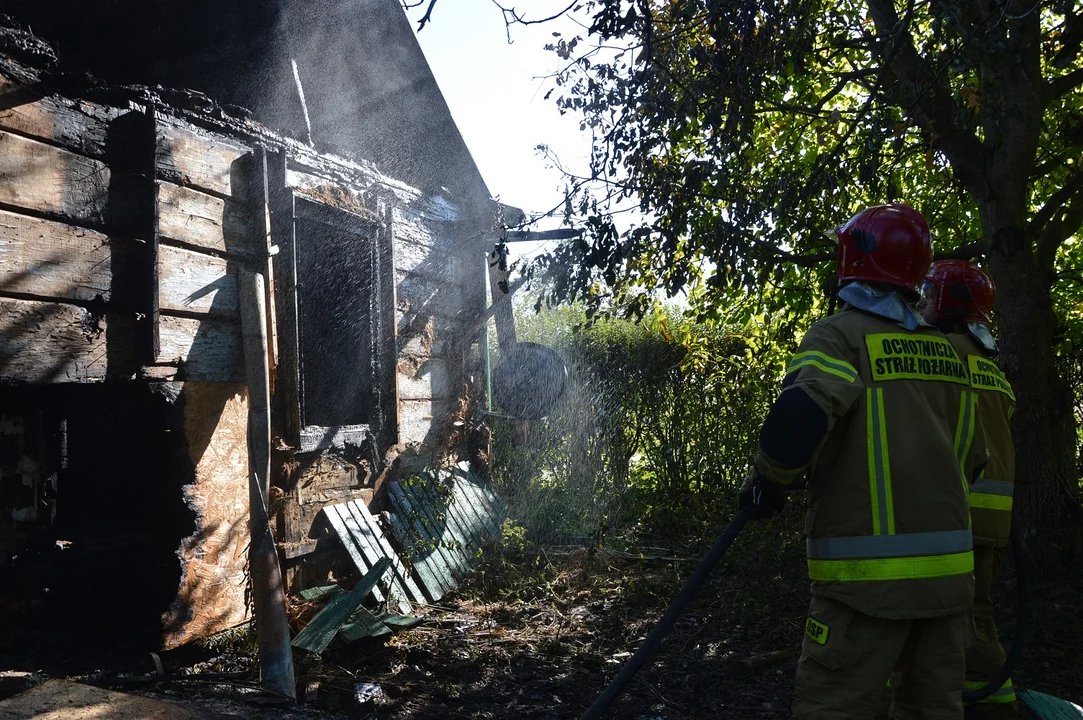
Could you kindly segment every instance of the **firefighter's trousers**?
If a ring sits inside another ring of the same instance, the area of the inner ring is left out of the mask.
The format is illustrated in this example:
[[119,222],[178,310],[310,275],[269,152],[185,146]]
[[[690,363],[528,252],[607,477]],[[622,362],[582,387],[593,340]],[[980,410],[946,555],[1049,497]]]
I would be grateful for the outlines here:
[[881,713],[886,685],[894,670],[895,718],[903,720],[961,720],[963,716],[961,693],[965,672],[965,649],[968,621],[965,612],[938,618],[906,620],[888,620],[864,615],[841,603],[827,598],[813,597],[792,699],[791,716],[795,720],[867,720]]
[[[989,546],[974,545],[975,569],[975,596],[973,612],[975,638],[966,653],[966,688],[982,687],[1000,671],[1006,657],[1005,652],[999,641],[994,618],[995,608],[992,596],[1000,550]],[[973,707],[975,716],[992,720],[1010,720],[1018,717],[1016,697],[1010,678],[998,691]]]

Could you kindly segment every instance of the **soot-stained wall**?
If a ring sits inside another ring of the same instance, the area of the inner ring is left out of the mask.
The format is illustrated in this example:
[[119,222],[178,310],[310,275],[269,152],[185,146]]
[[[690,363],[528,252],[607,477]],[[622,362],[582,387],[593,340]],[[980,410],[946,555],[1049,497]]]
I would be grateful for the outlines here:
[[450,113],[398,0],[144,0],[57,0],[46,4],[35,0],[11,0],[6,10],[59,47],[62,69],[87,70],[112,83],[132,83],[198,89],[218,101],[248,108],[261,123],[304,141],[308,134],[296,80],[303,86],[313,138],[318,146],[375,162],[383,172],[428,192],[447,187],[455,200],[467,204],[487,201],[490,196]]

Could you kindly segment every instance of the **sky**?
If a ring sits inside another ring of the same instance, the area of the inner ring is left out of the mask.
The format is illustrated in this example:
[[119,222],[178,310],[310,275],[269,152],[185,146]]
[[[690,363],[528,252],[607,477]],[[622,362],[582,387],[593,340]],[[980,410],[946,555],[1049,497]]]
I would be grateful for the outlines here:
[[[531,213],[547,211],[563,203],[563,176],[534,149],[540,144],[548,144],[566,167],[582,170],[587,166],[590,149],[590,135],[579,130],[579,118],[572,114],[561,116],[554,99],[543,99],[554,80],[544,78],[560,66],[556,54],[542,48],[548,42],[554,42],[553,32],[562,32],[568,37],[586,32],[567,18],[532,26],[513,25],[510,45],[502,13],[491,0],[437,0],[430,22],[417,33],[418,20],[423,16],[427,1],[422,6],[408,11],[421,46],[458,127],[491,193],[501,201]],[[547,0],[530,0],[521,12],[529,17],[546,17],[564,8],[564,3]],[[532,255],[543,246],[523,244],[511,249]],[[559,227],[560,217],[539,222],[537,229]]]

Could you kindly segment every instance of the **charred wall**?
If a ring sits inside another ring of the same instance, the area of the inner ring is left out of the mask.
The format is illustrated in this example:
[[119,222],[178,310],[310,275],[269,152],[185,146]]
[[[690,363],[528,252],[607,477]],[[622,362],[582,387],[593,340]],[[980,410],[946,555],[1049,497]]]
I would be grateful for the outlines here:
[[[381,275],[380,330],[380,414],[377,446],[340,450],[326,444],[302,453],[286,423],[276,422],[279,484],[272,502],[279,542],[305,541],[323,505],[356,497],[371,502],[386,471],[406,472],[441,463],[467,383],[463,330],[479,307],[484,267],[470,240],[478,235],[476,218],[440,196],[421,192],[366,165],[324,155],[214,107],[196,112],[163,104],[167,91],[89,86],[98,102],[69,96],[29,70],[0,57],[0,341],[0,404],[26,401],[8,414],[24,413],[20,444],[55,457],[56,420],[32,407],[39,402],[79,421],[67,430],[84,474],[50,495],[51,461],[12,470],[11,509],[26,508],[25,474],[43,488],[30,502],[63,523],[41,535],[39,575],[25,575],[3,601],[27,597],[42,614],[78,609],[33,594],[51,585],[49,563],[101,592],[92,602],[129,608],[133,642],[143,643],[143,629],[164,618],[167,646],[219,630],[245,618],[244,596],[247,513],[246,405],[238,312],[237,277],[240,267],[267,269],[267,239],[282,251],[274,258],[277,354],[276,401],[287,396],[289,365],[290,304],[299,280],[288,272],[296,203],[310,201],[332,207],[379,243],[380,262],[356,271]],[[79,548],[104,547],[95,557],[118,560],[108,582],[87,579],[95,562],[68,564],[73,546],[55,547],[54,528],[82,532]],[[30,536],[10,522],[0,522],[0,548],[15,542],[24,561]],[[259,151],[278,164],[260,196]],[[98,639],[122,627],[104,622]],[[325,281],[318,271],[304,281]],[[73,588],[68,603],[82,602]]]
[[258,121],[298,139],[307,139],[307,130],[293,71],[293,60],[304,91],[314,142],[329,149],[373,161],[387,173],[424,190],[437,191],[444,186],[464,205],[488,203],[489,193],[454,122],[398,0],[192,0],[184,3],[173,0],[55,0],[47,4],[32,0],[10,0],[7,10],[58,46],[63,69],[91,72],[118,85],[137,83],[199,90],[220,102],[248,108]]
[[[173,600],[182,566],[175,550],[181,538],[192,533],[196,518],[181,492],[193,475],[184,431],[182,402],[175,385],[122,383],[5,387],[0,395],[0,414],[9,424],[18,418],[27,430],[22,448],[22,477],[44,485],[36,514],[14,514],[5,506],[0,521],[14,541],[0,559],[0,655],[27,663],[60,661],[74,668],[85,668],[160,647],[161,614]],[[0,485],[12,477],[12,445],[5,444],[0,452]]]

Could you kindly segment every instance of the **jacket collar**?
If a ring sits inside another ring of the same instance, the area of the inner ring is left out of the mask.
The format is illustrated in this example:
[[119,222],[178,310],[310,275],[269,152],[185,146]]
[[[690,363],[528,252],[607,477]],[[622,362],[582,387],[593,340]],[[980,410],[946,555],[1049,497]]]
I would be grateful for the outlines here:
[[928,325],[898,293],[880,291],[860,281],[854,281],[841,288],[838,293],[839,299],[856,308],[892,321],[909,331]]
[[999,348],[988,324],[974,321],[971,321],[966,323],[968,332],[971,336],[981,347],[994,356],[999,353]]

